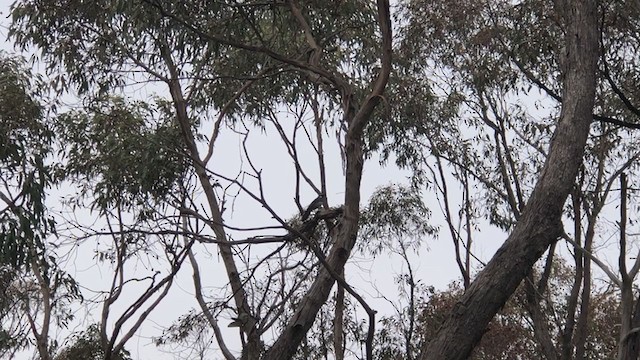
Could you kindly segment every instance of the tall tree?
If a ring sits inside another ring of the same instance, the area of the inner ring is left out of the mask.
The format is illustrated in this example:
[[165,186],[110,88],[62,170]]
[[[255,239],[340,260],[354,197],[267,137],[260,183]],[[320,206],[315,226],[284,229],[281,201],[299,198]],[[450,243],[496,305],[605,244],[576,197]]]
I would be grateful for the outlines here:
[[55,349],[55,342],[50,335],[54,325],[63,326],[74,317],[66,306],[80,299],[76,282],[60,269],[52,241],[56,234],[55,223],[45,204],[46,193],[53,181],[54,167],[49,164],[48,159],[52,151],[53,133],[50,128],[49,107],[45,106],[47,87],[42,78],[30,71],[23,58],[2,53],[0,57],[0,87],[2,91],[0,98],[0,197],[0,270],[4,290],[0,296],[0,354],[8,355],[22,349],[30,342],[35,342],[37,353],[41,359],[50,359]]
[[560,237],[562,228],[561,221],[564,204],[571,189],[581,163],[591,123],[595,93],[598,56],[598,32],[596,1],[567,1],[556,3],[566,22],[566,50],[563,72],[564,83],[562,111],[550,146],[549,153],[541,174],[520,218],[506,241],[460,299],[436,336],[423,350],[422,359],[466,359],[482,337],[489,322],[511,295],[546,249]]
[[[62,2],[20,1],[13,6],[14,24],[11,33],[19,45],[38,47],[62,91],[72,86],[98,106],[60,117],[69,144],[67,179],[82,183],[92,204],[108,222],[114,246],[107,258],[115,262],[116,271],[103,308],[103,321],[109,317],[110,308],[130,281],[124,281],[124,263],[150,243],[149,238],[160,239],[171,266],[165,278],[156,282],[156,274],[146,278],[151,284],[148,291],[116,321],[113,333],[108,334],[106,321],[101,322],[100,337],[106,359],[121,350],[125,342],[164,296],[187,255],[194,268],[194,288],[201,293],[198,265],[190,248],[196,241],[206,246],[216,245],[228,278],[229,305],[223,311],[234,313],[243,344],[242,358],[291,359],[329,295],[336,281],[354,296],[358,297],[343,279],[343,269],[357,240],[360,206],[360,188],[364,158],[364,131],[383,95],[391,70],[391,14],[387,0],[330,3],[322,1],[234,2],[111,1],[98,3],[71,0]],[[249,118],[262,127],[278,106],[306,107],[315,101],[318,140],[308,139],[318,155],[321,177],[317,182],[308,177],[298,160],[296,139],[289,140],[279,118],[273,122],[296,165],[295,201],[300,211],[301,227],[293,227],[269,205],[263,192],[261,173],[249,159],[250,175],[259,182],[255,190],[233,177],[219,174],[212,160],[220,157],[216,144],[225,117],[243,123]],[[234,242],[225,221],[220,182],[240,189],[275,218],[286,235],[272,236],[269,242],[257,237]],[[294,290],[302,293],[288,321],[265,352],[263,336],[283,313],[278,309],[291,300],[286,284],[277,292],[270,288],[275,275],[299,268],[294,257],[282,254],[294,238],[308,245],[297,252],[313,258],[314,281],[302,287],[294,281]],[[105,93],[140,81],[161,83],[168,95],[151,113],[160,114],[166,125],[152,125],[154,119],[138,116],[148,108],[142,104],[137,111],[124,104],[104,105]],[[338,211],[328,206],[322,148],[322,128],[333,125],[337,132],[344,163],[344,197]],[[252,252],[241,245],[279,243],[278,247],[256,263],[241,264]],[[328,246],[320,246],[308,236],[322,220],[330,229]],[[304,207],[300,202],[300,181],[315,191],[320,201]],[[267,272],[264,288],[257,278],[258,268],[273,266],[276,255],[283,257],[279,270]],[[153,148],[157,143],[179,138],[182,146]],[[203,314],[210,315],[209,303],[197,296]],[[208,121],[209,138],[200,134],[202,124]],[[373,330],[366,345],[371,358]],[[133,212],[135,220],[129,223],[123,212]],[[263,306],[267,300],[277,303],[276,309]],[[263,287],[264,294],[248,291],[253,287]],[[185,236],[185,245],[175,242],[178,235]],[[180,172],[182,161],[186,162],[190,171]],[[332,117],[331,122],[322,115],[325,107]],[[369,308],[370,326],[374,327],[373,312]],[[217,329],[215,318],[209,317],[211,327]],[[122,327],[128,320],[132,327],[127,331]],[[179,137],[171,137],[170,132],[177,129]]]

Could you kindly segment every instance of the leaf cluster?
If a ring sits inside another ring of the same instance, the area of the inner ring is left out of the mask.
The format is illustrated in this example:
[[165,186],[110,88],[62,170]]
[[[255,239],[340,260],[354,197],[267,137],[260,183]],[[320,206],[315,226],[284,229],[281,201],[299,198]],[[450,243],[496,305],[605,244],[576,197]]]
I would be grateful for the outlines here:
[[[101,360],[105,358],[105,352],[101,345],[100,333],[98,324],[92,324],[85,330],[75,334],[68,340],[69,344],[60,350],[53,358],[55,360]],[[117,354],[113,354],[111,358],[117,360],[131,360],[132,358],[127,350],[124,349]]]
[[19,267],[27,262],[28,257],[34,255],[38,248],[42,248],[44,235],[55,231],[53,220],[47,216],[44,202],[45,190],[50,183],[50,166],[46,164],[46,159],[50,152],[53,135],[46,121],[44,107],[36,100],[43,86],[38,80],[26,67],[23,59],[2,54],[0,60],[0,176],[1,187],[0,193],[2,204],[0,211],[0,264],[9,264],[15,267]]
[[361,212],[361,229],[358,234],[361,238],[359,251],[369,252],[375,256],[395,246],[394,242],[398,241],[406,248],[413,247],[417,249],[426,237],[433,236],[437,233],[437,229],[428,223],[430,212],[424,203],[419,191],[408,186],[392,184],[387,186],[378,188],[370,198],[368,204]]
[[71,179],[82,185],[82,195],[94,195],[93,207],[103,209],[118,206],[125,208],[144,205],[148,201],[159,202],[166,199],[178,189],[180,181],[185,175],[190,161],[185,155],[180,129],[170,115],[158,108],[142,102],[127,102],[121,98],[106,98],[97,102],[85,110],[68,112],[58,117],[57,128],[61,149],[65,159],[65,165],[60,168],[57,175],[59,180]]
[[48,2],[21,0],[12,6],[13,21],[9,35],[20,47],[37,46],[54,78],[53,84],[61,91],[75,86],[80,93],[103,94],[134,81],[167,81],[177,76],[190,90],[187,101],[192,108],[223,108],[241,86],[250,80],[253,84],[226,109],[227,113],[259,119],[268,114],[275,104],[294,104],[302,99],[303,89],[313,85],[317,81],[311,73],[291,64],[308,62],[316,50],[309,44],[308,35],[313,36],[322,49],[321,68],[353,80],[355,89],[367,87],[374,73],[379,45],[374,6],[368,1],[301,1],[297,4],[310,27],[311,35],[305,32],[287,4],[279,2],[192,1],[178,2],[162,0],[131,1],[111,0],[98,3],[75,0]]

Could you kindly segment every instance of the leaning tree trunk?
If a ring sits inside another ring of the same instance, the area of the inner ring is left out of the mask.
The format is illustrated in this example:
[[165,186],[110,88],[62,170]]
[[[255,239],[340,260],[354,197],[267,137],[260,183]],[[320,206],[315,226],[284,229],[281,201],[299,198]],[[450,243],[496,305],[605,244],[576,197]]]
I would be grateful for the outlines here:
[[380,57],[382,66],[377,77],[373,83],[371,92],[356,111],[355,104],[351,103],[353,93],[352,89],[346,88],[340,89],[345,103],[345,117],[347,125],[347,131],[345,137],[345,156],[346,160],[345,179],[345,196],[343,214],[331,249],[326,257],[324,266],[320,268],[314,281],[299,303],[294,313],[282,331],[269,350],[263,355],[262,360],[284,360],[292,358],[315,320],[317,314],[326,301],[336,281],[336,277],[343,272],[344,267],[356,242],[360,212],[360,188],[364,158],[364,148],[363,132],[372,115],[375,108],[381,101],[391,72],[392,41],[390,7],[389,0],[377,0],[378,20],[382,38],[382,45]]
[[450,315],[434,338],[423,349],[421,360],[442,360],[467,359],[486,330],[487,325],[512,294],[550,244],[557,240],[561,232],[561,221],[563,206],[572,187],[582,158],[591,122],[595,93],[598,52],[596,0],[566,0],[562,10],[566,19],[566,61],[565,65],[562,109],[559,121],[552,139],[548,157],[539,179],[523,212],[512,233],[454,307]]

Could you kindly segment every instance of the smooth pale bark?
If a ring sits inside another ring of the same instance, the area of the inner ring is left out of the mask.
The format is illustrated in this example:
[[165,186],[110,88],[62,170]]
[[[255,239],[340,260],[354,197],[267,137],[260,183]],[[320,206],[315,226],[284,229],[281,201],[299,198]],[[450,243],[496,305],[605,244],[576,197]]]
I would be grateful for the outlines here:
[[43,277],[43,268],[38,260],[32,259],[31,262],[31,266],[39,287],[42,298],[43,318],[42,322],[40,326],[40,331],[38,331],[34,314],[32,314],[28,304],[29,300],[27,298],[27,315],[32,332],[36,340],[36,344],[39,356],[43,360],[49,360],[51,359],[49,343],[49,332],[53,307],[52,305],[53,297],[53,293],[48,281]]
[[552,140],[547,160],[533,192],[512,233],[454,307],[450,315],[434,338],[423,348],[421,360],[466,360],[486,330],[487,325],[513,293],[535,263],[552,243],[561,235],[561,217],[564,204],[571,189],[582,159],[591,121],[595,93],[598,52],[596,2],[592,0],[582,1],[565,1],[563,8],[567,23],[566,40],[566,60],[564,74],[563,101],[561,115]]
[[199,153],[192,127],[190,123],[187,108],[187,103],[184,97],[177,68],[166,45],[162,50],[162,55],[171,76],[167,83],[173,100],[176,113],[176,117],[181,128],[183,138],[186,144],[187,150],[193,162],[195,172],[198,177],[209,206],[211,221],[210,225],[219,244],[218,249],[222,258],[232,291],[238,317],[244,316],[248,321],[241,326],[248,338],[243,350],[242,360],[258,360],[262,350],[262,345],[259,334],[256,330],[256,322],[250,308],[240,274],[234,259],[232,247],[229,243],[227,235],[223,225],[222,213],[215,193],[214,186],[210,178],[205,165]]

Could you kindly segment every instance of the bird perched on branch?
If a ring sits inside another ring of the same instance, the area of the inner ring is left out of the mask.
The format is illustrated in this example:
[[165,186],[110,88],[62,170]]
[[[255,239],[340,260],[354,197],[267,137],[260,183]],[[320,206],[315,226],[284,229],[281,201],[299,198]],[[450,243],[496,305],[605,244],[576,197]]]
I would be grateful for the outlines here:
[[232,322],[227,326],[229,327],[245,327],[245,325],[249,323],[249,321],[253,320],[251,316],[249,314],[242,312],[244,313],[240,313],[237,317],[233,318],[232,317]]
[[301,217],[301,221],[304,222],[309,219],[313,211],[321,207],[325,198],[323,197],[325,196],[321,195],[316,198],[316,199],[312,201],[303,213]]

